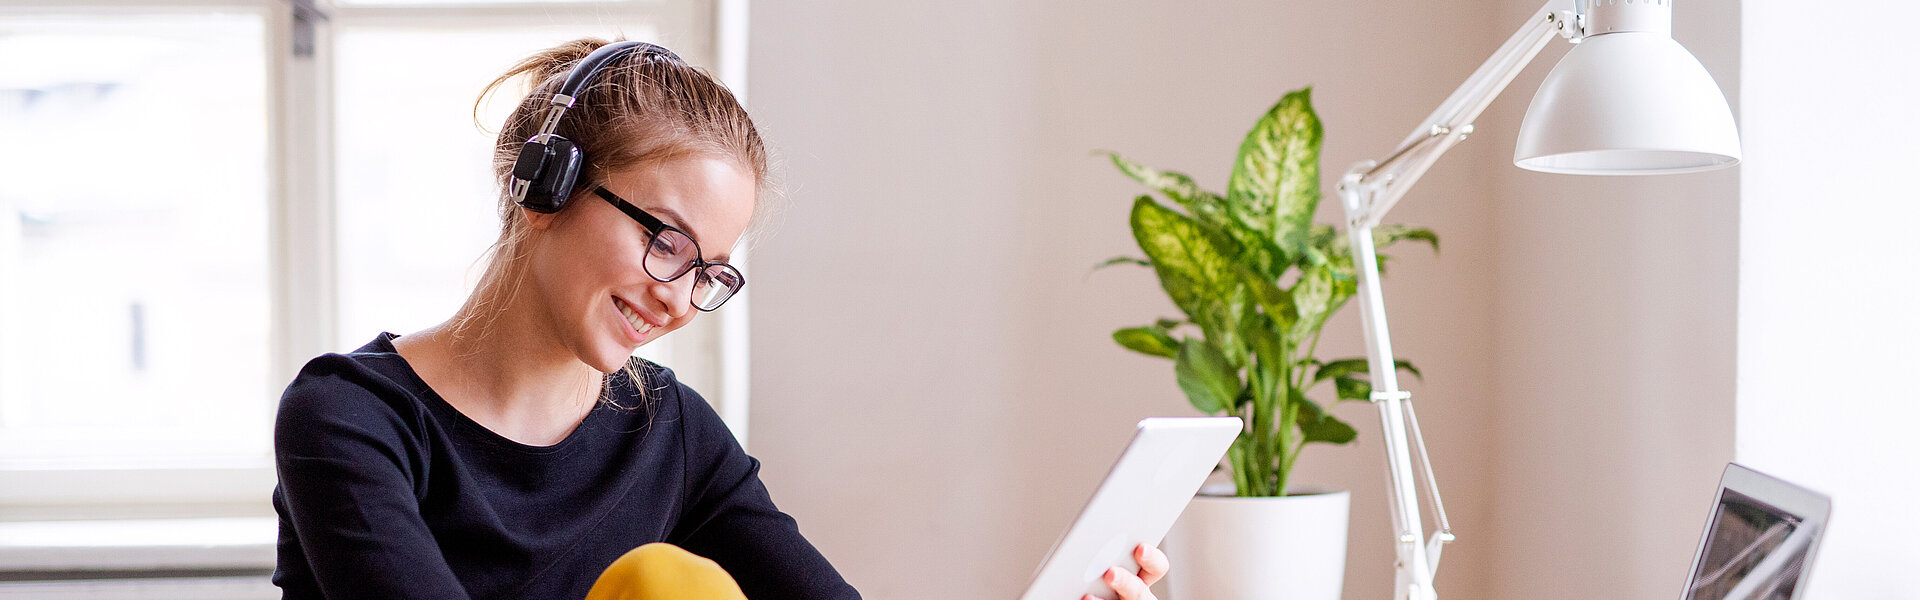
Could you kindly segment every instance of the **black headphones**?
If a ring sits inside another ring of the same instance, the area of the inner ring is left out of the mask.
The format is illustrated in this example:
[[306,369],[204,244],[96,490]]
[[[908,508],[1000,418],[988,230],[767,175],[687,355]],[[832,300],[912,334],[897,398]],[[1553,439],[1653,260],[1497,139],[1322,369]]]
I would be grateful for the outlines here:
[[514,200],[521,206],[539,213],[555,213],[565,207],[586,157],[574,142],[555,134],[562,117],[601,67],[630,51],[663,56],[676,61],[681,60],[676,54],[662,47],[644,42],[625,41],[608,44],[597,49],[581,60],[571,71],[563,84],[551,99],[551,108],[540,131],[525,142],[514,164],[511,187]]

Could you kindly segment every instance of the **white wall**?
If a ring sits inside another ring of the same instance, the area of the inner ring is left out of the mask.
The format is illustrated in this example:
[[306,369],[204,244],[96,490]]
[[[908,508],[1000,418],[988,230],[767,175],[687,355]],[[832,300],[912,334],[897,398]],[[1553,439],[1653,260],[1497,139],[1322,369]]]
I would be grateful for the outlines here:
[[1920,8],[1910,2],[1856,0],[1818,3],[1749,3],[1744,12],[1742,119],[1746,156],[1742,175],[1737,458],[1742,463],[1833,495],[1832,526],[1817,558],[1811,598],[1916,598],[1910,566],[1920,562],[1920,523],[1911,514],[1920,501],[1920,438],[1912,434],[1920,415],[1920,392],[1913,389],[1914,339],[1920,336],[1920,261],[1911,228],[1920,220],[1920,195],[1906,179],[1920,162],[1920,74],[1911,63],[1920,46],[1912,36],[1882,31],[1875,23],[1916,23]]
[[[869,598],[1015,596],[1142,416],[1193,414],[1174,384],[1170,362],[1127,354],[1108,339],[1110,331],[1175,313],[1148,271],[1117,269],[1088,275],[1091,264],[1134,250],[1126,223],[1127,206],[1139,189],[1089,152],[1109,148],[1158,166],[1188,170],[1214,188],[1223,187],[1234,152],[1251,123],[1286,90],[1310,84],[1328,131],[1325,164],[1329,183],[1349,163],[1385,153],[1501,40],[1480,16],[1437,3],[1236,2],[1037,3],[1002,0],[963,4],[906,2],[754,3],[751,69],[755,117],[783,154],[794,201],[753,263],[753,443],[776,499]],[[1441,257],[1404,247],[1387,278],[1400,350],[1430,374],[1418,393],[1456,525],[1468,541],[1450,549],[1442,589],[1481,597],[1489,569],[1487,437],[1493,305],[1487,194],[1471,151],[1443,163],[1395,219],[1436,227],[1446,242]],[[1355,491],[1348,594],[1386,598],[1391,579],[1382,458],[1372,408],[1352,403],[1337,410],[1363,431],[1355,446],[1316,448],[1302,460],[1296,480]],[[1326,344],[1336,356],[1360,354],[1358,322],[1349,314],[1329,325]],[[1431,37],[1429,31],[1452,31],[1473,44]]]

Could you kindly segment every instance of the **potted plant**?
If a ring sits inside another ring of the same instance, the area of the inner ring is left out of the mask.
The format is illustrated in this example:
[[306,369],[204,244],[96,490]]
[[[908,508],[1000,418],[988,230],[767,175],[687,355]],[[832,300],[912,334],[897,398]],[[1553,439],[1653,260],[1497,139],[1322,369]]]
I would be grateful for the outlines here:
[[[1247,426],[1228,452],[1224,467],[1232,475],[1232,496],[1221,485],[1202,490],[1167,541],[1167,552],[1181,566],[1170,582],[1176,598],[1339,598],[1344,565],[1348,501],[1347,492],[1289,491],[1289,475],[1303,448],[1312,443],[1348,444],[1357,431],[1328,411],[1332,403],[1367,400],[1371,391],[1365,358],[1322,360],[1315,355],[1322,326],[1356,291],[1351,252],[1344,236],[1332,226],[1311,222],[1320,198],[1319,156],[1323,133],[1306,88],[1287,93],[1257,121],[1240,145],[1224,196],[1204,190],[1185,174],[1153,169],[1108,152],[1118,170],[1163,195],[1172,207],[1147,194],[1135,198],[1129,221],[1144,258],[1120,257],[1101,265],[1134,264],[1152,267],[1166,293],[1185,316],[1115,331],[1112,338],[1127,349],[1173,360],[1178,385],[1195,408],[1208,415],[1239,415]],[[1439,249],[1437,235],[1425,228],[1384,225],[1374,229],[1378,247],[1413,238]],[[1396,367],[1418,376],[1414,366],[1401,360]],[[1309,395],[1332,394],[1324,402]]]

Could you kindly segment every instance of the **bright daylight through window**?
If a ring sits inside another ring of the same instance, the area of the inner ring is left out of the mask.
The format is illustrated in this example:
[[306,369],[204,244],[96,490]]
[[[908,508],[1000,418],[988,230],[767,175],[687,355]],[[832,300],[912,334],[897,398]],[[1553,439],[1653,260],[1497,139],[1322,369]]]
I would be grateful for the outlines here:
[[141,466],[256,458],[268,452],[268,382],[267,95],[263,19],[255,15],[80,16],[0,19],[0,56],[25,57],[0,67],[0,129],[19,142],[0,146],[0,161],[11,175],[0,193],[0,463],[10,466]]
[[[177,6],[140,0],[84,0],[57,4],[0,4],[0,128],[18,142],[0,146],[9,184],[0,187],[0,520],[22,518],[16,507],[153,504],[160,488],[193,491],[163,502],[267,504],[274,409],[283,387],[305,361],[321,353],[351,351],[384,330],[405,335],[452,316],[485,267],[484,255],[500,231],[491,150],[501,122],[527,88],[508,84],[475,115],[477,94],[519,59],[566,40],[587,36],[656,41],[676,46],[690,59],[715,70],[715,8],[708,1],[374,1],[201,0]],[[722,356],[744,356],[744,314],[715,318],[641,349],[639,355],[671,366],[723,405]]]

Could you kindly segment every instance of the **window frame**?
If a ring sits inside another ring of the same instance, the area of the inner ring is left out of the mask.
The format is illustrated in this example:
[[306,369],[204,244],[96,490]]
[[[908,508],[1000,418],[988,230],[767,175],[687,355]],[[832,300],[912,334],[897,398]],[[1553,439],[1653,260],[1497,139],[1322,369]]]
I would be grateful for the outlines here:
[[[337,5],[329,0],[83,0],[55,5],[25,0],[0,0],[0,16],[64,15],[126,11],[199,13],[214,10],[262,15],[265,26],[267,125],[268,279],[270,306],[268,383],[261,401],[277,403],[282,389],[311,357],[344,349],[336,333],[340,313],[334,154],[334,50],[337,32],[351,27],[395,27],[449,29],[536,22],[544,26],[593,27],[612,22],[642,22],[658,30],[661,41],[695,64],[706,65],[745,101],[747,0],[594,0],[564,3],[521,2],[382,6]],[[276,480],[270,454],[241,460],[199,461],[185,465],[131,468],[0,464],[0,521],[58,519],[271,515],[268,496]],[[745,445],[747,432],[748,289],[743,289],[725,308],[677,331],[673,359],[684,382],[702,392]],[[746,252],[736,252],[735,264],[746,266]],[[311,52],[297,52],[294,45],[305,42]]]

